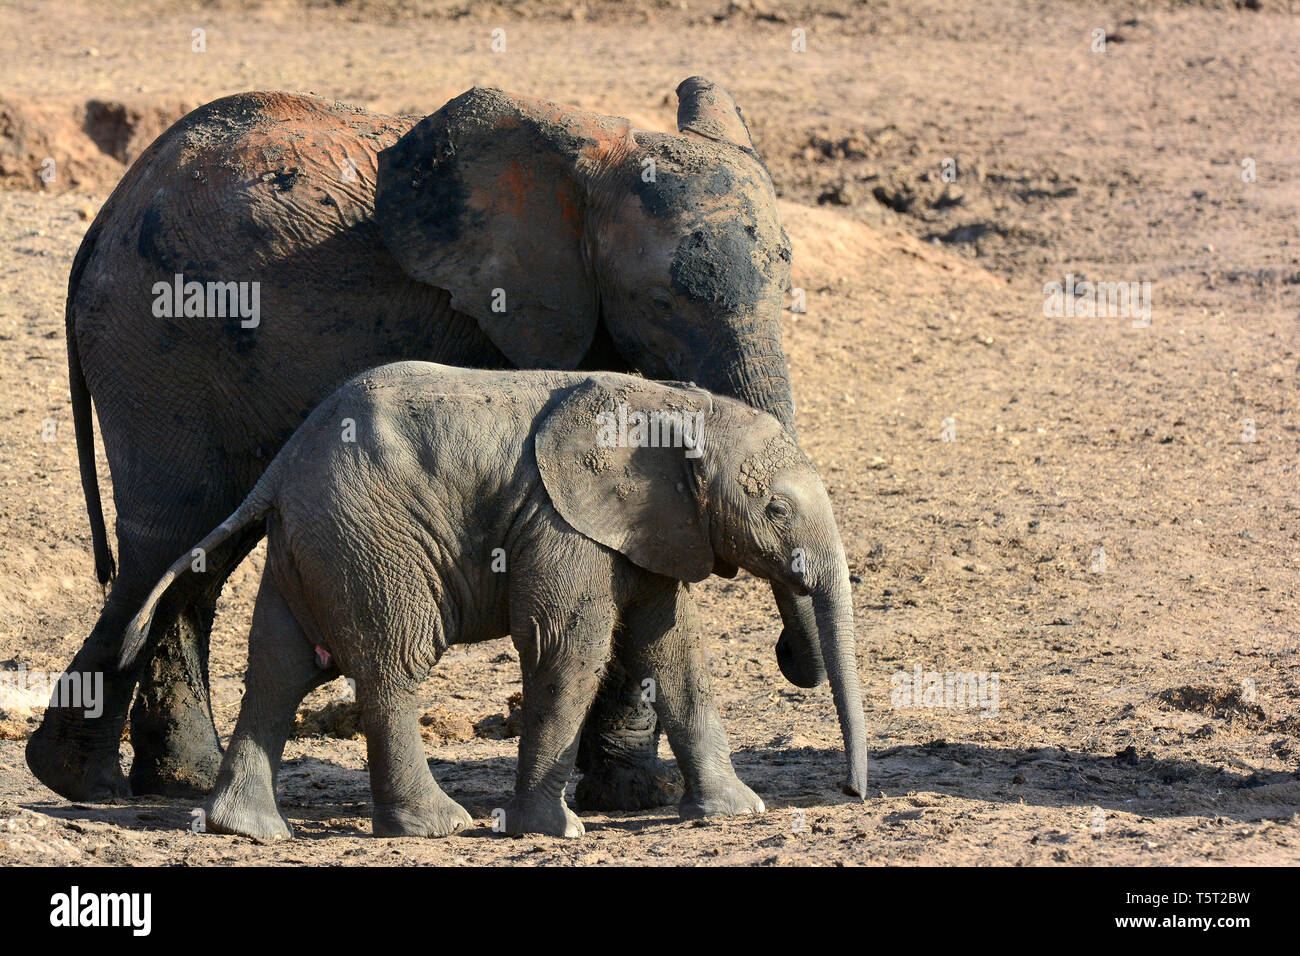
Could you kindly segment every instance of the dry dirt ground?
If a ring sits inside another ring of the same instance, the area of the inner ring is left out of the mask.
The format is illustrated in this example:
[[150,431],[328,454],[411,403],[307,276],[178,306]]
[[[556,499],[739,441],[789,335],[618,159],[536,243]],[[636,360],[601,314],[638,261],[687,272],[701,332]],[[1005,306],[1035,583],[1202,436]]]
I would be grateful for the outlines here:
[[[1283,4],[884,2],[517,3],[483,7],[448,2],[108,4],[18,1],[0,6],[0,669],[61,670],[89,630],[98,607],[71,427],[62,324],[66,277],[78,242],[124,164],[185,106],[254,87],[309,90],[378,109],[427,113],[472,84],[489,84],[629,117],[645,128],[671,127],[676,82],[698,72],[724,83],[743,107],[777,181],[808,311],[786,313],[786,338],[805,446],[828,480],[854,575],[861,671],[872,743],[872,798],[860,804],[838,795],[843,756],[829,694],[784,685],[771,652],[779,622],[765,585],[745,576],[698,587],[716,682],[739,773],[769,805],[761,817],[685,826],[672,811],[587,816],[584,840],[500,838],[488,824],[511,790],[515,747],[505,718],[519,664],[508,641],[450,651],[424,689],[432,770],[478,825],[445,841],[371,840],[363,741],[330,735],[291,740],[281,783],[300,840],[273,846],[190,831],[191,803],[143,797],[109,806],[73,806],[40,787],[21,758],[36,713],[9,706],[0,730],[0,863],[1045,864],[1293,863],[1300,860],[1300,669],[1297,652],[1300,245],[1300,25]],[[228,584],[217,618],[212,669],[218,729],[229,735],[240,698],[247,626],[261,558],[256,553]],[[1045,317],[1043,286],[1070,273],[1096,281],[1152,281],[1152,319]],[[895,677],[916,670],[997,675],[997,707],[902,706]],[[336,683],[306,702],[310,713],[341,695]],[[56,159],[55,182],[38,178],[44,156]],[[489,49],[494,28],[506,30],[506,52]],[[205,29],[206,52],[191,51],[193,29]],[[792,52],[793,30],[806,30],[806,53]]]

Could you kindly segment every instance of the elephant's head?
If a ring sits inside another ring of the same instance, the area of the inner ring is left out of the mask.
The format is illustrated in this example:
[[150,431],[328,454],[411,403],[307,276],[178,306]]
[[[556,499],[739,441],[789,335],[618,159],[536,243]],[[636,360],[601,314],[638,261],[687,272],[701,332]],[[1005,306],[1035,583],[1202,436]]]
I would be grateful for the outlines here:
[[848,759],[846,791],[865,797],[867,756],[864,715],[858,679],[848,568],[827,493],[810,461],[777,419],[742,403],[688,387],[597,375],[557,404],[538,429],[535,445],[541,479],[557,511],[575,530],[617,551],[648,571],[688,581],[700,581],[716,571],[725,574],[741,567],[811,601],[820,653],[827,665]]
[[[521,368],[627,368],[653,377],[689,381],[771,413],[794,436],[794,410],[782,340],[781,311],[791,258],[769,174],[757,154],[740,111],[728,93],[700,76],[680,84],[677,135],[634,130],[628,121],[490,89],[471,89],[419,123],[379,157],[376,216],[385,244],[411,277],[449,290],[453,307],[472,316],[509,362]],[[812,605],[779,584],[773,586],[785,625],[777,650],[782,671],[793,683],[811,688],[825,679]]]

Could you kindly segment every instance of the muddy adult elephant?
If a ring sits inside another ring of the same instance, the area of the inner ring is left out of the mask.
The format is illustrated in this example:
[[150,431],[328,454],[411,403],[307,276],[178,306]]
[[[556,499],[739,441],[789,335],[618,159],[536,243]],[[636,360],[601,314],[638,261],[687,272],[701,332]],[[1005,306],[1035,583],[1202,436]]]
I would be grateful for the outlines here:
[[[217,100],[184,117],[141,155],[98,214],[73,261],[66,313],[72,405],[98,578],[112,586],[95,628],[67,670],[105,674],[103,716],[52,706],[26,748],[28,765],[41,782],[70,799],[104,798],[126,792],[117,749],[129,707],[134,757],[128,784],[133,792],[187,793],[210,787],[221,759],[207,688],[208,638],[220,584],[264,532],[254,525],[205,558],[210,572],[169,594],[155,621],[158,643],[132,673],[114,670],[124,629],[165,568],[241,502],[277,451],[320,400],[358,371],[405,357],[472,367],[596,368],[693,382],[770,412],[794,435],[793,406],[779,320],[791,260],[771,181],[731,95],[701,76],[680,84],[677,135],[634,130],[627,121],[490,89],[472,88],[426,118],[385,116],[310,96],[253,92]],[[582,737],[580,808],[634,808],[671,802],[675,784],[656,759],[658,730],[635,685],[616,672],[605,680]],[[825,678],[811,602],[777,585],[773,590],[785,624],[776,651],[787,679],[811,687]],[[92,397],[112,475],[118,546],[116,569],[104,526],[93,452]]]

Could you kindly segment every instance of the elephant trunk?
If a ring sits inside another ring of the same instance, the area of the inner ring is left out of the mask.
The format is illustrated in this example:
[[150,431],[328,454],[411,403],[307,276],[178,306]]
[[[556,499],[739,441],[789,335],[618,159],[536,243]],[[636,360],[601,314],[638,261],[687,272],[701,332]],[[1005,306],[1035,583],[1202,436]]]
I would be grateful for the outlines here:
[[[777,418],[797,441],[793,401],[786,358],[782,347],[779,312],[773,333],[739,332],[715,360],[706,359],[695,373],[695,381],[700,386],[738,399]],[[773,583],[773,593],[784,625],[775,649],[781,674],[793,685],[806,688],[818,687],[827,677],[817,636],[816,620],[810,598],[798,596],[780,584]]]
[[774,584],[773,591],[782,619],[785,623],[776,646],[777,660],[781,673],[793,685],[805,688],[817,687],[826,680],[827,675],[820,642],[810,637],[818,633],[818,626],[811,598],[797,596],[783,586]]
[[705,369],[697,373],[696,383],[703,387],[738,399],[777,418],[791,435],[797,439],[794,416],[794,406],[786,357],[781,342],[780,321],[778,316],[775,320],[775,334],[737,334],[729,340],[716,360],[707,359],[702,363]]
[[868,753],[863,706],[858,676],[848,569],[840,548],[838,555],[833,556],[829,578],[821,580],[811,596],[817,623],[821,652],[826,664],[832,693],[844,740],[848,769],[844,792],[866,798]]

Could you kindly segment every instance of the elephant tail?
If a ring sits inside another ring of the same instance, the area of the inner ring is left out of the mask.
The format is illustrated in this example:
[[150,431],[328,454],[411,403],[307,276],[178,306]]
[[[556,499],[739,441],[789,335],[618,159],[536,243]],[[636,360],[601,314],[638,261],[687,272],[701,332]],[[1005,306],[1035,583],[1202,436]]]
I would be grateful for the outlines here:
[[90,524],[97,580],[106,588],[115,578],[116,569],[112,551],[108,541],[98,481],[95,453],[91,398],[81,364],[75,329],[74,304],[82,274],[93,252],[100,229],[99,221],[93,224],[80,245],[71,270],[65,312],[65,331],[68,353],[69,383],[80,476]]
[[263,518],[274,506],[276,469],[273,462],[240,507],[188,552],[177,559],[162,576],[145,600],[141,608],[125,629],[118,667],[120,671],[129,668],[146,643],[158,604],[169,589],[179,578],[191,570],[193,562],[200,559],[206,561],[206,556],[249,525]]

